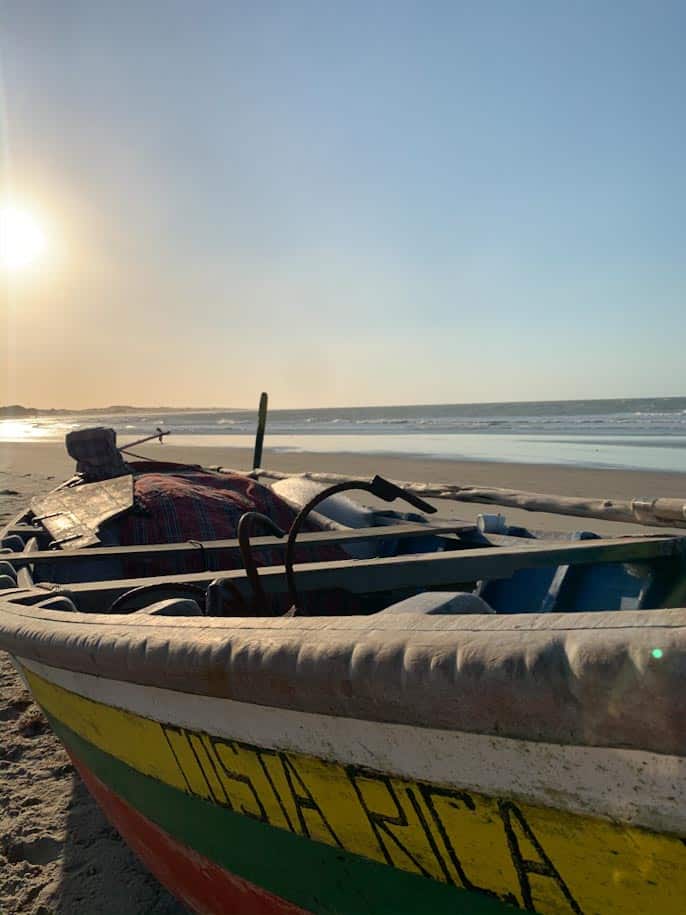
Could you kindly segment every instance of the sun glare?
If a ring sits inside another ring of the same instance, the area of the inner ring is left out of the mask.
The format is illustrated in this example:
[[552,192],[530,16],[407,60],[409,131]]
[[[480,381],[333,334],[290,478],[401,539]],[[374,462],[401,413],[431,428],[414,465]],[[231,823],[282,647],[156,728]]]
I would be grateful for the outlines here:
[[38,219],[29,210],[13,205],[0,205],[0,264],[5,271],[14,272],[30,268],[42,258],[47,246],[47,238],[43,227]]

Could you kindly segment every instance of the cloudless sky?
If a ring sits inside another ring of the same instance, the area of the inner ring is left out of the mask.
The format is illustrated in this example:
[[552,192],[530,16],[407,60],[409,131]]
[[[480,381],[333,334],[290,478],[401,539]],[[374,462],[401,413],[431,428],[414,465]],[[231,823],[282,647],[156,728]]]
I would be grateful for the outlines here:
[[305,2],[0,0],[0,65],[2,69],[3,189],[39,212],[51,241],[44,262],[4,282],[0,316],[0,401],[74,407],[112,403],[248,406],[266,388],[275,406],[449,402],[685,394],[686,390],[685,4],[664,2],[511,2]]

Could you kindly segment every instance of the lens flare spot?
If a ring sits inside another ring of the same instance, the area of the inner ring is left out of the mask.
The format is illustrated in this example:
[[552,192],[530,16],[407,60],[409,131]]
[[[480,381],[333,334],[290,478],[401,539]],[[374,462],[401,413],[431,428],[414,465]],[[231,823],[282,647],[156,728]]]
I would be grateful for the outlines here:
[[654,648],[651,653],[653,658],[656,659],[660,659],[663,657],[663,653],[662,649],[658,648]]

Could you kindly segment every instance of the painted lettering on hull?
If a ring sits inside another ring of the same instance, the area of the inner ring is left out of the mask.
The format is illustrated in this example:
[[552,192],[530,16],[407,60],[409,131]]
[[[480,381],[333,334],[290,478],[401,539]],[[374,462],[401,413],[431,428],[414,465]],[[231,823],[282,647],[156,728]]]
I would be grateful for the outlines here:
[[165,736],[175,755],[190,791],[269,824],[420,875],[474,891],[480,891],[535,912],[566,912],[582,915],[583,908],[537,836],[523,809],[511,801],[492,799],[461,790],[403,780],[355,766],[347,766],[281,751],[273,751],[195,733],[177,727],[163,726]]
[[682,915],[686,888],[686,847],[682,839],[561,810],[520,803],[508,797],[491,797],[457,787],[403,779],[384,773],[291,752],[258,747],[159,722],[79,696],[26,671],[34,695],[47,711],[84,739],[142,773],[187,793],[263,823],[430,879],[484,893],[543,915],[618,915],[629,912],[668,915]]

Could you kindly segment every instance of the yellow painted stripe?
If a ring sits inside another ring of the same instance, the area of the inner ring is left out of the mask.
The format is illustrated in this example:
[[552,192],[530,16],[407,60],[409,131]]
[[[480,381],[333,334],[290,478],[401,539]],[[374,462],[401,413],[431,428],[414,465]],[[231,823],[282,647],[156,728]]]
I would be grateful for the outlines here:
[[380,773],[293,753],[260,748],[161,723],[81,697],[24,670],[36,699],[49,713],[86,740],[140,772],[186,792],[295,833],[401,869],[467,888],[480,888],[545,915],[556,913],[682,915],[686,898],[686,847],[680,838],[613,824],[607,821],[427,783],[404,780]]

